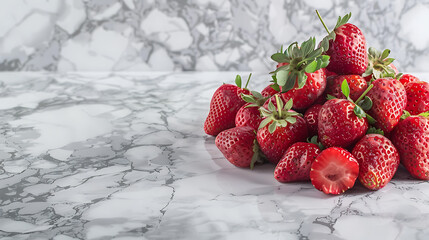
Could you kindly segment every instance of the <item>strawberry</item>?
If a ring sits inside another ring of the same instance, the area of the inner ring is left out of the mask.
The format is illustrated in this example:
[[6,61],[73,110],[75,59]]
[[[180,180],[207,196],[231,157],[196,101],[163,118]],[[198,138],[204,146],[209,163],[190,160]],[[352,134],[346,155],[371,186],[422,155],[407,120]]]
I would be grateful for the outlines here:
[[310,177],[312,183],[315,188],[327,194],[340,194],[352,187],[357,179],[359,172],[359,164],[352,154],[344,149],[336,147],[332,147],[322,151],[315,159],[311,166]]
[[254,129],[250,127],[246,126],[236,127],[225,130],[220,133],[216,136],[215,143],[218,148],[229,162],[238,167],[247,168],[252,168],[259,157],[259,152],[258,147],[256,141],[256,135]]
[[373,88],[366,94],[373,101],[372,108],[368,112],[376,121],[375,126],[380,129],[387,133],[391,132],[398,122],[406,106],[407,100],[406,92],[403,85],[395,79],[389,78],[381,78],[372,82]]
[[389,49],[385,49],[383,52],[379,51],[374,48],[370,47],[368,50],[368,56],[369,62],[365,72],[362,76],[364,77],[367,82],[381,78],[389,77],[394,78],[399,77],[397,68],[393,64],[394,58],[388,58],[390,51]]
[[373,190],[377,190],[384,187],[392,178],[397,170],[400,161],[399,158],[399,153],[390,140],[382,135],[378,134],[367,134],[354,146],[352,153],[358,162],[359,164],[359,181],[367,188]]
[[285,101],[292,99],[294,104],[293,109],[298,110],[303,110],[311,106],[324,91],[326,86],[326,75],[324,67],[328,65],[330,56],[322,55],[323,49],[320,47],[315,49],[316,43],[315,38],[311,38],[300,45],[296,42],[291,45],[284,52],[282,48],[281,51],[272,55],[271,58],[278,63],[276,70],[272,72],[274,84],[280,86],[282,97]]
[[353,103],[345,99],[331,99],[326,102],[319,111],[318,122],[318,133],[319,139],[324,146],[328,147],[332,147],[334,146],[346,148],[357,142],[360,138],[364,136],[368,128],[368,122],[366,117],[358,116],[355,111],[356,105]]
[[421,80],[417,77],[413,75],[409,74],[404,74],[400,77],[399,81],[405,86],[409,83],[412,82],[416,82]]
[[261,107],[261,112],[265,119],[261,123],[257,132],[257,140],[261,150],[269,162],[277,164],[289,146],[296,142],[304,141],[308,136],[307,126],[304,119],[297,112],[290,110],[293,104],[293,100],[289,100],[285,105],[278,95],[276,95],[277,109],[271,101],[268,105],[268,109]]
[[319,112],[322,107],[322,105],[318,104],[316,104],[307,109],[304,115],[304,118],[307,124],[308,129],[310,137],[318,134],[318,120]]
[[300,110],[306,109],[311,106],[324,91],[326,86],[326,77],[325,72],[322,68],[312,73],[305,73],[307,77],[307,80],[305,84],[302,88],[299,88],[298,83],[295,84],[293,89],[292,89],[281,94],[284,101],[288,101],[289,99],[293,99],[294,104],[293,109]]
[[264,98],[261,93],[255,91],[251,91],[251,95],[249,95],[243,94],[242,97],[247,103],[240,108],[236,115],[235,121],[235,125],[238,126],[248,126],[252,127],[255,131],[257,130],[262,120],[262,118],[261,114],[259,110],[259,107],[266,102],[267,98]]
[[357,75],[362,75],[365,71],[368,65],[368,59],[366,47],[366,40],[361,30],[353,24],[347,23],[351,16],[351,12],[342,18],[340,16],[333,31],[329,31],[317,10],[316,12],[325,29],[328,33],[328,35],[321,43],[324,49],[329,49],[325,52],[330,58],[330,62],[326,69],[337,74],[346,75],[350,74]]
[[210,108],[208,116],[205,121],[204,126],[204,131],[209,135],[215,136],[224,130],[235,127],[235,121],[236,115],[239,110],[246,102],[242,99],[241,94],[250,94],[250,91],[245,88],[241,88],[241,77],[237,74],[236,81],[237,86],[230,84],[224,84],[219,87],[215,92],[212,97],[210,104]]
[[418,82],[411,82],[405,85],[405,89],[407,97],[407,104],[405,110],[406,110],[412,115],[416,115],[425,112],[429,111],[429,83],[421,81],[416,81]]
[[280,89],[276,90],[274,84],[271,84],[269,85],[263,89],[261,93],[264,98],[271,97],[273,96],[280,91]]
[[395,128],[392,133],[391,140],[396,147],[399,153],[401,162],[414,178],[425,180],[429,180],[429,118],[420,115],[408,117],[400,122]]
[[274,172],[274,176],[277,181],[282,182],[305,181],[310,180],[310,173],[311,165],[315,158],[319,155],[320,151],[319,146],[313,143],[298,142],[291,145],[278,163],[276,167]]
[[325,72],[327,77],[338,75],[335,73],[330,71],[325,68]]
[[356,100],[361,96],[366,89],[367,87],[367,83],[363,77],[359,75],[335,75],[337,76],[332,76],[327,78],[327,86],[324,94],[328,94],[333,96],[337,98],[342,98],[344,99],[345,97],[341,90],[341,85],[345,78],[350,88],[350,98],[355,101]]

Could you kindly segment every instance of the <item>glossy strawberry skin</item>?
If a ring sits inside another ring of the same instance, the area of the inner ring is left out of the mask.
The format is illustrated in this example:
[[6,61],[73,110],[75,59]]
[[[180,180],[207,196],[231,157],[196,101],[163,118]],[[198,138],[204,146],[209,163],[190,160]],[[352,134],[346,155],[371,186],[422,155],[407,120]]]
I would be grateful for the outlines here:
[[238,111],[246,102],[241,98],[241,93],[246,94],[251,94],[247,89],[242,89],[234,85],[230,84],[223,84],[216,90],[211,99],[210,108],[208,116],[205,121],[204,126],[204,131],[209,135],[215,136],[224,130],[235,127],[235,118]]
[[316,104],[307,109],[304,115],[304,118],[306,121],[310,137],[318,134],[318,120],[319,112],[322,107],[322,105],[318,104]]
[[354,146],[352,153],[358,162],[359,164],[359,180],[365,187],[371,190],[377,190],[382,188],[391,180],[398,168],[400,160],[398,151],[389,139],[379,134],[367,134]]
[[246,103],[246,104],[242,106],[239,110],[236,115],[235,121],[235,125],[236,127],[243,126],[247,126],[252,127],[256,132],[262,120],[262,117],[258,108],[259,107],[246,107],[252,103]]
[[274,176],[277,181],[282,182],[306,181],[310,180],[310,173],[311,165],[315,158],[320,154],[320,150],[317,145],[312,143],[298,142],[290,146],[277,165],[274,172]]
[[399,80],[404,86],[405,87],[408,83],[413,82],[421,81],[420,80],[420,79],[413,75],[409,74],[403,74]]
[[274,95],[279,92],[275,90],[271,87],[274,84],[270,84],[261,91],[261,95],[265,98],[274,96]]
[[407,110],[412,115],[417,115],[421,113],[429,111],[429,83],[421,81],[418,81],[414,82],[410,82],[404,86],[406,92],[407,98],[407,104],[405,110]]
[[229,162],[238,167],[246,168],[250,167],[251,161],[254,153],[253,150],[254,142],[255,144],[256,135],[253,128],[246,126],[236,127],[229,129],[223,131],[216,136],[215,143],[218,148]]
[[360,138],[364,136],[368,128],[368,122],[366,118],[359,118],[353,111],[355,104],[345,99],[331,99],[326,102],[319,111],[318,122],[318,131],[319,141],[326,147],[341,147],[346,148],[357,142]]
[[352,154],[344,149],[336,147],[332,147],[322,151],[316,158],[311,165],[310,176],[311,181],[314,187],[320,191],[322,191],[326,194],[340,194],[352,187],[353,187],[359,173],[359,164]]
[[372,108],[368,112],[376,121],[376,127],[382,130],[386,133],[391,132],[398,122],[406,106],[407,101],[407,97],[406,92],[403,85],[398,81],[394,79],[390,78],[381,78],[371,82],[374,86],[367,94],[366,96],[370,97],[373,103]]
[[429,180],[429,119],[422,116],[410,116],[404,120],[400,121],[393,131],[392,133],[391,140],[396,147],[399,153],[401,162],[414,178],[425,180]]
[[329,50],[325,53],[330,56],[330,62],[328,66],[327,65],[327,70],[343,75],[351,74],[358,75],[362,75],[365,71],[368,65],[368,60],[365,37],[360,29],[354,25],[349,23],[347,23],[335,29],[336,36],[335,41],[330,40],[329,45]]
[[325,92],[325,93],[333,96],[337,98],[344,99],[346,98],[342,92],[341,90],[341,86],[343,81],[346,80],[349,86],[350,90],[350,98],[354,101],[356,101],[362,94],[366,89],[367,87],[367,83],[363,77],[359,75],[335,75],[337,76],[332,76],[327,78],[327,86]]
[[281,94],[285,102],[292,98],[293,100],[293,109],[299,110],[303,110],[309,107],[316,101],[318,97],[322,95],[326,87],[326,74],[324,69],[320,69],[312,73],[306,73],[307,77],[306,83],[302,88],[298,89],[297,81],[293,89]]
[[308,136],[308,132],[305,120],[301,116],[296,116],[296,121],[294,124],[288,123],[287,127],[277,127],[275,131],[272,133],[269,132],[268,127],[270,123],[265,126],[257,131],[257,140],[259,144],[260,148],[262,152],[266,157],[268,161],[274,164],[277,164],[284,154],[287,149],[294,143],[299,142],[304,142]]

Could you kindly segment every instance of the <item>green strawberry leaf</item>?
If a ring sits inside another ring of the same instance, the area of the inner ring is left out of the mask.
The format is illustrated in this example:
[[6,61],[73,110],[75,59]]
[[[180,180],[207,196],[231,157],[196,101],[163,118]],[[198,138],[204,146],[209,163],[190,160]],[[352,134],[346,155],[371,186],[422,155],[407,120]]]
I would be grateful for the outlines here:
[[244,101],[248,103],[256,103],[256,102],[255,98],[251,95],[247,95],[242,93],[241,96]]
[[423,112],[419,114],[419,116],[428,117],[429,117],[429,111],[427,112]]
[[235,81],[237,87],[241,88],[242,84],[241,76],[239,75],[237,75]]
[[276,111],[276,108],[272,101],[271,100],[268,104],[268,109],[271,113],[272,112]]
[[326,99],[328,100],[337,99],[337,98],[329,94],[328,93]]
[[274,120],[269,126],[268,128],[269,132],[269,133],[273,134],[276,129],[276,123]]
[[259,99],[263,98],[262,94],[256,91],[251,91],[252,95],[255,99]]
[[338,18],[337,23],[334,29],[336,29],[341,26],[347,23],[351,16],[351,11],[348,15],[347,13],[343,18],[339,17]]
[[408,111],[404,110],[403,109],[403,113],[400,118],[401,119],[403,120],[411,116],[411,115]]
[[346,79],[344,79],[341,85],[341,88],[342,92],[347,99],[349,99],[350,93],[350,89],[348,83]]
[[280,88],[278,84],[276,83],[275,83],[271,85],[271,89],[272,87],[275,91],[280,92]]
[[286,121],[292,124],[296,123],[296,121],[297,121],[295,117],[288,117],[287,116]]
[[384,136],[384,131],[375,127],[372,127],[372,126],[367,130],[366,134],[379,134]]
[[283,86],[285,86],[289,75],[289,71],[283,70],[278,72],[277,71],[276,77],[278,85]]
[[391,51],[389,50],[391,49],[385,49],[382,53],[381,55],[381,59],[384,59],[388,57]]
[[290,62],[290,58],[288,58],[285,54],[281,53],[276,53],[271,56],[271,59],[279,63],[288,63]]
[[286,111],[290,110],[293,106],[293,99],[292,98],[288,100],[285,105],[284,108]]
[[308,64],[305,68],[305,72],[308,73],[312,73],[316,71],[317,69],[317,62],[318,61],[314,60],[312,62]]
[[260,129],[264,128],[267,124],[271,122],[273,120],[269,117],[267,117],[263,119],[260,124],[258,128],[259,129]]
[[366,113],[364,112],[362,108],[361,108],[357,105],[356,105],[353,110],[357,117],[361,119],[365,117],[366,117]]
[[365,96],[363,100],[362,100],[358,103],[357,103],[363,110],[367,111],[371,109],[373,104],[372,100],[367,96]]
[[302,72],[298,72],[298,89],[299,89],[303,88],[305,84],[307,79],[307,75],[306,74]]

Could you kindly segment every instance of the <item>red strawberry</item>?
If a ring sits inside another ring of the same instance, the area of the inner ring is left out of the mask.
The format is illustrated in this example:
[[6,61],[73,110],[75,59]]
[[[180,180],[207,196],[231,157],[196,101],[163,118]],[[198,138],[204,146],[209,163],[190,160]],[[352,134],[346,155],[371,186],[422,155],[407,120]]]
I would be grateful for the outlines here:
[[322,107],[322,105],[318,104],[316,104],[307,109],[304,115],[304,118],[307,124],[308,129],[310,137],[318,134],[318,120],[319,112]]
[[429,118],[418,115],[416,116],[411,116],[399,122],[393,131],[391,139],[393,143],[396,147],[400,155],[400,161],[411,174],[413,177],[424,180],[429,180]]
[[354,146],[352,153],[358,162],[359,164],[359,181],[367,188],[373,190],[377,190],[384,187],[393,177],[399,165],[399,153],[389,139],[379,134],[367,134]]
[[289,99],[293,99],[294,104],[293,109],[300,110],[306,109],[312,105],[316,101],[318,97],[322,95],[326,87],[326,75],[324,69],[320,69],[312,73],[305,73],[307,79],[305,85],[301,88],[298,87],[298,83],[296,81],[294,88],[284,93],[282,93],[282,97],[284,101],[288,101]]
[[280,91],[275,90],[273,87],[274,84],[271,84],[269,85],[263,89],[261,93],[264,98],[271,97],[275,95],[275,94],[279,92]]
[[253,103],[246,103],[246,104],[242,106],[239,110],[236,115],[235,122],[236,127],[243,126],[248,126],[250,127],[256,131],[258,128],[262,120],[262,117],[258,107],[253,106],[249,106]]
[[374,48],[370,47],[368,50],[368,60],[369,58],[368,66],[365,72],[362,76],[363,76],[368,83],[373,79],[375,80],[381,78],[391,77],[392,78],[396,78],[398,71],[396,67],[393,64],[394,58],[388,58],[390,51],[389,49],[385,49],[383,52],[379,51]]
[[305,120],[298,115],[300,114],[291,110],[292,104],[292,100],[288,101],[284,106],[282,101],[277,94],[277,110],[273,103],[268,104],[268,109],[262,108],[261,109],[264,119],[261,124],[257,133],[257,140],[261,150],[269,162],[277,164],[289,146],[296,142],[304,141],[308,136],[307,126]]
[[354,101],[356,101],[363,93],[366,89],[367,87],[367,83],[363,77],[359,75],[335,75],[337,76],[332,76],[327,78],[327,85],[325,93],[333,96],[337,98],[345,99],[346,98],[342,92],[341,90],[341,86],[343,81],[346,80],[350,88],[350,98]]
[[282,182],[305,181],[310,180],[310,173],[311,165],[315,158],[319,155],[320,151],[319,147],[315,144],[311,143],[298,142],[290,146],[282,158],[277,165],[274,172],[274,176],[277,181]]
[[409,74],[403,74],[399,80],[405,87],[408,83],[412,82],[416,82],[421,80],[420,79],[413,75]]
[[318,133],[319,139],[324,146],[328,147],[332,147],[334,146],[346,148],[357,142],[360,138],[364,136],[368,128],[368,120],[364,117],[360,118],[354,113],[355,104],[345,99],[331,99],[326,102],[319,111],[318,122]]
[[421,81],[416,81],[418,82],[411,82],[405,85],[405,89],[407,97],[407,104],[405,110],[406,110],[412,115],[416,115],[425,112],[429,111],[429,83]]
[[324,49],[320,47],[315,49],[316,45],[315,38],[311,38],[300,45],[296,42],[290,45],[286,51],[281,50],[280,52],[273,54],[271,58],[279,63],[276,70],[273,72],[273,82],[278,85],[279,85],[282,93],[282,98],[286,101],[293,99],[294,104],[293,109],[298,110],[303,110],[311,106],[324,91],[326,86],[326,73],[324,68],[329,64],[329,56],[321,55]]
[[343,75],[351,74],[358,75],[362,75],[365,71],[368,65],[368,59],[366,47],[366,40],[361,30],[353,24],[347,23],[351,16],[351,12],[342,18],[340,16],[333,31],[329,31],[318,12],[316,12],[329,35],[323,40],[321,44],[326,51],[327,45],[326,40],[329,40],[329,47],[326,53],[330,58],[330,63],[326,68],[330,71]]
[[330,71],[325,68],[325,72],[327,77],[338,75],[335,73]]
[[243,94],[242,97],[247,103],[248,104],[243,105],[237,113],[236,116],[235,121],[235,125],[238,126],[248,126],[252,127],[255,131],[257,130],[262,120],[262,117],[259,108],[261,106],[266,102],[267,98],[263,97],[261,93],[255,91],[251,91],[251,95],[247,95]]
[[222,131],[220,134],[218,134],[215,140],[215,144],[229,162],[238,167],[249,168],[247,167],[253,168],[254,163],[258,160],[258,148],[256,142],[256,136],[255,132],[253,128],[246,126],[241,127],[236,127]]
[[327,194],[340,194],[352,187],[357,179],[359,172],[359,165],[354,156],[344,149],[336,147],[331,147],[321,152],[316,158],[311,166],[310,177],[312,183],[315,188]]
[[210,110],[208,116],[205,121],[204,126],[204,131],[208,134],[214,136],[218,134],[222,131],[230,128],[235,127],[235,118],[238,111],[246,102],[242,99],[241,94],[250,94],[249,90],[241,87],[241,77],[238,75],[236,79],[237,86],[230,84],[224,84],[219,87],[215,92],[212,97],[210,104]]
[[386,133],[391,132],[398,122],[406,106],[407,100],[406,92],[403,85],[395,79],[389,78],[381,78],[376,80],[372,83],[374,87],[366,95],[372,100],[373,104],[371,108],[368,113],[377,121],[375,125]]

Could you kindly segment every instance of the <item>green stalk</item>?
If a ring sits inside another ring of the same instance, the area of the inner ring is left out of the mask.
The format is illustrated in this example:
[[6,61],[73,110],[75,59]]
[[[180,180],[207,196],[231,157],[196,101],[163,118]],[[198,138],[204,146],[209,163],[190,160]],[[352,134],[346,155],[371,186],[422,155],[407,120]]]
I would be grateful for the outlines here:
[[250,73],[248,79],[246,83],[245,87],[246,89],[248,85],[251,77],[252,75],[252,73]]
[[318,16],[318,17],[323,25],[328,34],[330,34],[330,32],[323,20],[319,12],[318,11],[317,9],[316,12]]
[[356,104],[360,103],[358,102],[361,101],[365,96],[374,86],[373,84],[369,84],[371,85],[369,86],[368,87],[363,93],[355,102]]
[[279,118],[283,117],[282,116],[282,110],[280,106],[280,104],[279,100],[280,102],[278,94],[275,95],[276,97],[277,108],[279,113]]

